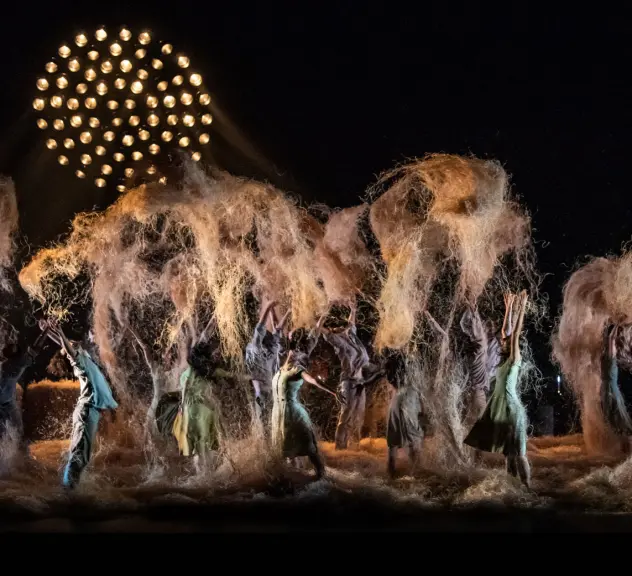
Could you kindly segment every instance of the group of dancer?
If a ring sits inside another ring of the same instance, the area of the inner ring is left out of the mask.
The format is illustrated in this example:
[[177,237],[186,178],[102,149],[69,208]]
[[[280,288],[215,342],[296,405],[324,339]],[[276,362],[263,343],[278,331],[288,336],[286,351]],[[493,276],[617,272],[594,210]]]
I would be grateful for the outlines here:
[[[398,449],[407,449],[413,467],[418,461],[424,437],[424,404],[419,385],[408,373],[406,356],[398,350],[383,350],[373,361],[357,334],[356,310],[353,305],[346,325],[339,328],[325,328],[326,313],[311,330],[286,331],[289,312],[279,320],[275,312],[276,302],[270,302],[263,307],[252,337],[245,350],[245,364],[252,387],[255,420],[272,452],[297,464],[305,456],[312,462],[318,479],[326,473],[314,426],[298,392],[305,382],[335,397],[340,407],[335,437],[335,449],[344,450],[353,442],[359,442],[365,413],[367,387],[385,377],[393,391],[387,418],[388,474],[395,477]],[[501,452],[506,458],[508,472],[529,486],[530,474],[526,453],[527,433],[526,412],[519,395],[518,382],[521,365],[520,343],[527,297],[524,291],[517,295],[507,294],[505,316],[501,331],[495,331],[492,323],[484,324],[475,306],[470,306],[463,315],[461,326],[470,343],[469,368],[463,420],[469,431],[463,442],[478,451]],[[69,488],[75,487],[90,459],[101,412],[117,409],[117,403],[93,350],[89,353],[91,333],[85,345],[70,341],[55,320],[40,320],[41,335],[24,355],[3,363],[0,394],[0,434],[12,427],[22,433],[22,420],[16,397],[16,385],[48,338],[60,347],[80,383],[80,394],[73,416],[73,431],[62,483]],[[194,458],[197,467],[204,466],[209,453],[221,447],[224,425],[213,384],[229,373],[222,369],[218,343],[207,326],[201,336],[189,342],[186,366],[181,375],[179,393],[166,394],[155,416],[158,431],[176,441],[180,455]],[[322,385],[309,371],[311,358],[321,337],[334,350],[340,365],[340,381],[336,393]]]

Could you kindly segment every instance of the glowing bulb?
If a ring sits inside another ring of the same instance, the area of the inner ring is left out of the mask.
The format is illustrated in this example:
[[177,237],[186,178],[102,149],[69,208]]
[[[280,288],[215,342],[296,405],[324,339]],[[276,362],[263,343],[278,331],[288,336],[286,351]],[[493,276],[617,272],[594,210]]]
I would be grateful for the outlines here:
[[210,137],[208,133],[203,133],[199,136],[199,140],[200,144],[206,144],[210,141]]
[[200,74],[195,73],[191,75],[189,79],[190,83],[194,86],[200,86],[202,83],[202,78]]
[[156,167],[152,165],[147,168],[146,172],[151,175],[155,174],[157,170],[156,171]]
[[170,115],[169,115],[167,119],[168,124],[173,126],[177,124],[178,122],[178,116],[174,114]]
[[81,83],[76,86],[76,92],[81,95],[86,93],[88,88],[87,89],[87,85],[85,83]]
[[146,54],[146,50],[141,48],[142,49],[138,49],[135,53],[135,57],[138,59],[141,59],[145,57]]
[[165,185],[167,182],[167,178],[164,176],[160,178],[159,181],[160,184]]
[[176,105],[176,100],[174,96],[170,95],[166,95],[163,100],[164,105],[168,108],[172,108]]
[[142,45],[146,45],[150,43],[151,39],[150,33],[146,32],[142,32],[139,36],[138,40]]
[[89,68],[85,71],[84,75],[87,81],[94,81],[96,77],[96,73],[94,69],[93,68]]
[[153,144],[149,146],[149,150],[150,154],[155,155],[159,153],[160,151],[160,146],[156,144]]
[[115,80],[114,84],[115,88],[121,90],[125,88],[126,84],[126,83],[125,79],[121,78],[119,78]]
[[45,68],[47,72],[51,74],[56,72],[58,68],[56,63],[52,62],[48,62],[50,63],[47,63]]
[[144,141],[148,140],[150,138],[150,134],[148,131],[144,130],[140,130],[139,133],[139,138]]
[[124,101],[125,108],[126,108],[130,110],[134,109],[136,106],[136,104],[134,100],[128,99]]
[[159,118],[157,115],[153,114],[151,114],[147,119],[148,124],[153,127],[157,126],[159,123]]
[[99,53],[100,52],[93,50],[89,52],[88,51],[87,57],[92,61],[96,61],[99,57]]
[[112,62],[108,61],[110,60],[102,62],[102,63],[100,67],[101,71],[106,74],[112,72],[113,68]]
[[103,135],[103,139],[106,141],[110,142],[114,140],[115,139],[115,135],[114,132],[110,131],[106,131]]
[[194,125],[195,123],[195,119],[192,115],[188,114],[185,114],[182,121],[185,126],[190,127]]
[[212,118],[211,114],[204,114],[201,119],[203,125],[208,125],[212,123]]
[[114,56],[118,56],[122,53],[122,49],[119,43],[113,43],[110,47],[110,53]]
[[90,117],[89,120],[89,126],[92,128],[98,128],[100,125],[100,120],[96,117]]
[[143,91],[143,86],[141,82],[139,81],[134,81],[131,85],[130,90],[135,94],[139,94]]
[[191,157],[196,162],[200,160],[201,158],[201,154],[198,150],[197,152],[194,152]]
[[92,140],[92,136],[89,132],[85,131],[80,134],[80,141],[84,144],[89,144]]
[[68,81],[66,77],[65,76],[61,76],[57,79],[56,83],[59,89],[65,89],[68,85]]
[[112,168],[110,165],[106,164],[104,164],[101,168],[101,173],[105,175],[109,175],[112,174]]
[[182,68],[186,68],[189,66],[190,62],[189,58],[185,56],[179,56],[177,61],[178,65]]
[[79,128],[82,124],[82,120],[81,116],[77,115],[75,115],[71,117],[70,122],[71,126],[75,128]]
[[77,58],[70,60],[68,64],[68,68],[71,72],[75,72],[79,71],[80,67],[80,64]]
[[70,48],[66,45],[62,45],[59,49],[58,53],[62,58],[66,58],[70,56],[71,52]]
[[91,164],[92,160],[91,156],[87,154],[82,154],[80,158],[81,163],[85,166]]
[[39,78],[41,79],[38,79],[36,84],[37,88],[41,91],[44,91],[48,89],[49,85],[48,81],[44,78]]
[[130,135],[125,135],[122,139],[122,141],[123,145],[127,146],[131,146],[132,145],[134,141],[134,137]]
[[140,121],[140,117],[136,115],[134,115],[129,118],[129,124],[134,127],[139,125]]
[[124,172],[124,173],[127,178],[131,178],[134,174],[134,169],[132,168],[126,168]]
[[58,160],[59,164],[64,165],[68,165],[69,162],[67,157],[63,155],[58,156]]
[[163,54],[168,55],[172,53],[173,47],[171,44],[165,44],[162,48],[161,50]]
[[99,178],[95,179],[95,185],[100,188],[102,188],[106,186],[106,181],[102,178]]
[[159,70],[163,68],[163,64],[161,60],[157,59],[153,59],[152,62],[152,67],[157,70]]
[[65,125],[62,119],[55,119],[53,123],[53,128],[58,131],[62,131],[64,129]]
[[172,140],[173,139],[173,135],[172,132],[168,131],[163,131],[161,135],[163,141],[168,142]]
[[36,98],[33,102],[33,108],[36,110],[40,111],[44,109],[45,105],[45,100],[40,98]]
[[95,38],[99,41],[104,41],[107,39],[107,35],[106,31],[102,28],[98,30],[97,30],[95,34]]
[[37,126],[41,129],[46,129],[48,126],[48,124],[46,120],[42,118],[41,118],[37,120]]
[[163,92],[167,89],[168,85],[169,84],[165,81],[162,81],[157,84],[157,88],[158,90]]
[[138,151],[134,151],[132,154],[132,158],[134,161],[138,161],[142,160],[143,156],[141,152]]
[[115,110],[119,108],[119,104],[118,102],[114,100],[110,100],[107,104],[108,109],[113,110]]
[[112,125],[116,127],[121,126],[123,122],[122,118],[118,117],[117,117],[112,120]]
[[172,79],[172,83],[177,86],[181,85],[183,82],[183,78],[181,75],[177,75]]
[[124,155],[122,153],[118,152],[114,154],[113,157],[116,162],[123,162],[125,159]]
[[77,46],[82,47],[86,45],[88,41],[88,40],[85,34],[81,33],[75,37],[75,42]]
[[119,35],[121,40],[125,41],[129,41],[130,40],[132,35],[130,31],[128,29],[124,28],[120,31]]
[[132,63],[128,60],[122,60],[120,64],[120,69],[125,73],[129,73],[132,69]]
[[187,136],[180,138],[179,142],[178,142],[181,147],[186,147],[190,144],[190,140],[189,137],[185,137]]
[[70,138],[66,138],[63,143],[65,148],[68,149],[73,149],[75,146],[74,140]]
[[125,192],[126,189],[124,185],[117,185],[117,191],[121,192]]
[[76,170],[76,172],[75,173],[77,177],[81,179],[85,178],[86,174],[84,172],[80,170]]
[[139,69],[137,72],[137,77],[142,80],[146,80],[149,76],[148,72],[147,71],[143,69]]
[[71,110],[77,110],[79,107],[79,101],[75,98],[70,98],[67,102],[67,107]]
[[201,105],[206,105],[210,104],[211,100],[210,96],[209,95],[205,93],[206,94],[201,94],[199,97],[199,101]]
[[100,81],[96,86],[96,92],[101,96],[105,95],[108,91],[107,85],[104,81]]
[[104,156],[106,153],[106,149],[102,146],[98,145],[100,146],[96,146],[95,151],[95,153],[99,156]]
[[55,108],[59,108],[63,105],[63,100],[60,96],[56,95],[50,99],[50,105]]
[[46,144],[47,148],[53,150],[57,148],[57,144],[56,140],[52,139],[48,139],[46,142]]
[[190,105],[193,101],[193,97],[191,94],[187,93],[183,93],[181,96],[181,100],[182,104],[186,105]]
[[158,100],[155,96],[151,95],[148,95],[146,99],[146,105],[150,108],[156,108],[158,105]]
[[90,98],[86,98],[84,103],[87,109],[95,109],[97,105],[96,99],[92,97],[88,97]]

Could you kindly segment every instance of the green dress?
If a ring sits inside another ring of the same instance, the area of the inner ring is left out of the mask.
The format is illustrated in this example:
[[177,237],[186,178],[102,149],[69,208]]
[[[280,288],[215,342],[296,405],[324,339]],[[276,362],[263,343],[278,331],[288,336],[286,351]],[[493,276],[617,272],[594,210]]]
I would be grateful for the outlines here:
[[317,442],[313,426],[307,410],[300,401],[298,394],[304,381],[301,376],[302,370],[296,367],[289,369],[282,367],[276,374],[273,380],[272,438],[272,444],[276,452],[286,458],[292,458],[317,454]]
[[211,383],[200,376],[189,365],[183,372],[180,378],[180,382],[182,397],[180,408],[174,422],[172,431],[178,443],[180,453],[185,456],[197,455],[218,448],[219,423],[217,410],[210,399]]
[[508,359],[497,370],[495,387],[483,415],[475,424],[463,442],[468,445],[484,451],[502,453],[506,456],[526,455],[527,445],[527,415],[517,390],[521,361],[513,362]]
[[632,434],[632,422],[628,413],[625,401],[618,383],[618,366],[616,358],[607,356],[602,359],[602,379],[601,394],[602,410],[607,421],[610,425],[618,434],[627,435]]

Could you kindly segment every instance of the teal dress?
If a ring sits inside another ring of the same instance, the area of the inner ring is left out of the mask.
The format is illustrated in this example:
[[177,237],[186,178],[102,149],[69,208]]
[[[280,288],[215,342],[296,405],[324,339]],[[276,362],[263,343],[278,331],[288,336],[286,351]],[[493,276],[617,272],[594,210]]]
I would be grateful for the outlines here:
[[311,420],[306,409],[299,399],[299,391],[304,382],[301,376],[302,370],[298,368],[288,369],[281,368],[273,378],[273,386],[272,443],[280,455],[287,458],[292,458],[317,454],[317,440]]
[[89,462],[96,437],[101,411],[119,407],[114,399],[109,385],[104,375],[85,350],[79,348],[75,359],[70,358],[74,373],[80,384],[80,392],[78,401],[73,414],[73,428],[70,446],[69,457],[63,473],[63,486],[71,488],[76,486],[83,471]]
[[472,447],[483,451],[501,453],[508,457],[522,455],[526,455],[527,445],[527,415],[517,390],[521,361],[513,362],[508,359],[497,369],[495,387],[483,415],[475,424],[463,442]]
[[624,435],[628,435],[632,434],[632,423],[622,394],[618,382],[618,365],[616,359],[606,355],[602,361],[602,378],[601,395],[602,409],[606,420],[613,429],[619,434]]

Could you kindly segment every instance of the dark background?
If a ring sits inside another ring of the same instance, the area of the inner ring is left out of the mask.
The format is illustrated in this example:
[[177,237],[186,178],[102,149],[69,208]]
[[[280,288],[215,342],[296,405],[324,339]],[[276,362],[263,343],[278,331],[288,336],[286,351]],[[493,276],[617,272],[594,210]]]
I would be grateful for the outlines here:
[[[631,23],[624,12],[578,8],[558,14],[519,3],[501,8],[478,2],[338,2],[219,2],[85,3],[11,3],[1,25],[3,63],[0,114],[0,172],[15,178],[19,197],[23,256],[63,234],[75,212],[104,207],[118,196],[116,191],[99,189],[75,178],[45,149],[30,105],[35,92],[35,80],[63,40],[71,42],[78,30],[93,31],[97,25],[147,27],[159,38],[187,51],[202,73],[213,97],[212,153],[208,159],[235,173],[266,179],[309,200],[340,206],[354,205],[380,172],[405,159],[431,152],[468,153],[500,160],[512,176],[512,184],[532,213],[538,256],[554,319],[561,301],[561,288],[578,259],[617,251],[630,236],[629,143],[632,124],[628,58]],[[550,362],[547,337],[538,336],[533,339],[550,397],[556,397],[555,368]]]

